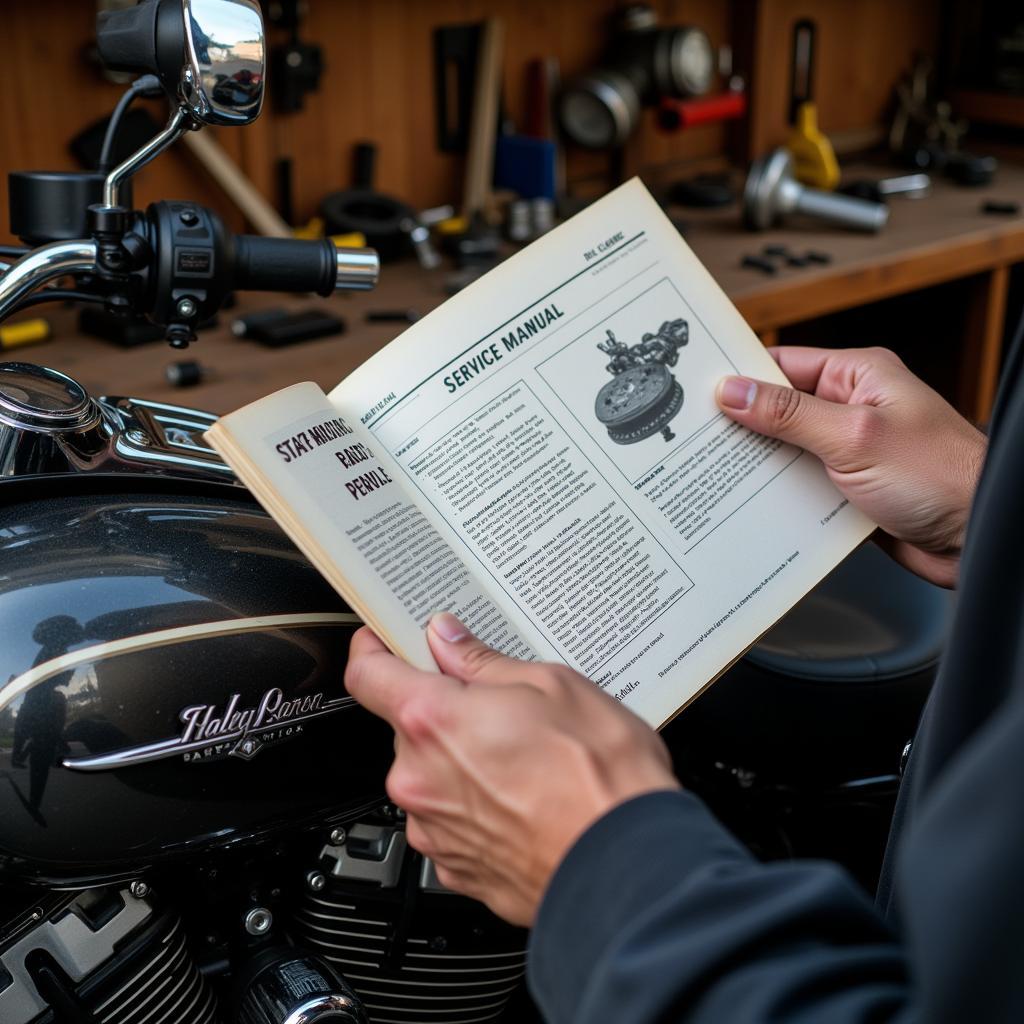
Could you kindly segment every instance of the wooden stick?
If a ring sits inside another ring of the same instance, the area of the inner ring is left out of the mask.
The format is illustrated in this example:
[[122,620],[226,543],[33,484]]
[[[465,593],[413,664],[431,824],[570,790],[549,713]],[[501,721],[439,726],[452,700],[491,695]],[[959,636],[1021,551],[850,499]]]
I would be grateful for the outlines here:
[[292,232],[289,226],[212,136],[207,131],[186,131],[183,141],[211,176],[243,214],[257,232],[265,236],[290,237]]
[[504,24],[499,18],[486,19],[482,29],[467,156],[463,203],[463,215],[468,219],[481,212],[486,214],[490,205],[503,60]]

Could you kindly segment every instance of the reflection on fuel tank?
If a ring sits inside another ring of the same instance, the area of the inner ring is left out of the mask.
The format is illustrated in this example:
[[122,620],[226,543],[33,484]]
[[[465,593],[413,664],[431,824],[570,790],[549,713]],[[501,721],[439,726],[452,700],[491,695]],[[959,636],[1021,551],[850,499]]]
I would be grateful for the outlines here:
[[[14,778],[9,779],[16,794],[30,815],[42,826],[46,824],[40,809],[50,769],[56,765],[65,752],[63,733],[67,709],[67,697],[58,690],[70,682],[74,674],[74,669],[59,673],[35,686],[25,695],[15,721],[11,762],[15,769],[29,769],[29,792],[27,800]],[[33,662],[35,667],[68,653],[69,648],[83,639],[84,630],[77,620],[67,615],[56,615],[41,621],[33,632],[33,640],[41,646]]]

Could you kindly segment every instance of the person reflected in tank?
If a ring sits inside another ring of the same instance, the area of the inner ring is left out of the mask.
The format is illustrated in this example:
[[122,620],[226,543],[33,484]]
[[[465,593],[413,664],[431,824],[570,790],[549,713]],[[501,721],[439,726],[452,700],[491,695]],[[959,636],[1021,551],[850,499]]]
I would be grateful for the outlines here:
[[[47,679],[30,689],[23,699],[15,721],[11,763],[14,768],[29,768],[29,795],[27,801],[15,784],[15,790],[28,812],[41,824],[45,824],[40,809],[50,769],[64,750],[64,731],[67,709],[67,698],[59,689],[69,684],[75,672],[70,669]],[[33,632],[33,640],[41,646],[33,662],[34,668],[68,653],[69,648],[83,639],[84,630],[72,616],[58,615],[46,619],[39,623]]]

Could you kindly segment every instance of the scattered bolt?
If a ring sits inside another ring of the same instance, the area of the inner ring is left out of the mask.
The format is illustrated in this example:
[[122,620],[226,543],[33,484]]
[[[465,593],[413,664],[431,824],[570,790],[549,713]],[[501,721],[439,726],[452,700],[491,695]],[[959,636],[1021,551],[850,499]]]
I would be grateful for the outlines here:
[[749,254],[743,256],[741,262],[741,266],[745,268],[756,269],[768,275],[774,275],[777,271],[776,265],[765,258]]
[[784,245],[774,244],[776,245],[767,245],[763,247],[762,252],[765,256],[785,258],[790,255],[788,247]]
[[269,932],[273,923],[273,915],[267,908],[257,907],[250,910],[245,916],[244,923],[245,929],[248,934],[254,936],[262,936]]
[[326,882],[325,876],[320,871],[312,870],[306,876],[306,883],[311,892],[320,892],[325,888]]
[[344,844],[347,839],[347,833],[345,829],[341,827],[336,827],[331,830],[329,834],[329,843],[334,846],[339,846]]
[[148,884],[140,880],[136,880],[131,883],[129,887],[130,894],[137,899],[143,899],[149,894],[150,888]]
[[812,263],[824,265],[832,262],[832,258],[830,254],[817,251],[807,251],[804,255],[804,259]]

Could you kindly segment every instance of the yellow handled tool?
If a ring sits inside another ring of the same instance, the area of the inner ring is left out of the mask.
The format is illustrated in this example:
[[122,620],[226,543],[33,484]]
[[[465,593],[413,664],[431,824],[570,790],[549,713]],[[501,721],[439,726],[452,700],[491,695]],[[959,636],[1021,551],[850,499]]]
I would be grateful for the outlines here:
[[818,128],[816,104],[807,101],[800,104],[796,111],[795,125],[785,146],[793,156],[795,177],[802,183],[819,189],[832,190],[839,184],[840,172],[834,150],[828,138]]
[[39,317],[19,322],[0,326],[0,349],[6,350],[47,340],[51,335],[50,323],[46,320]]

